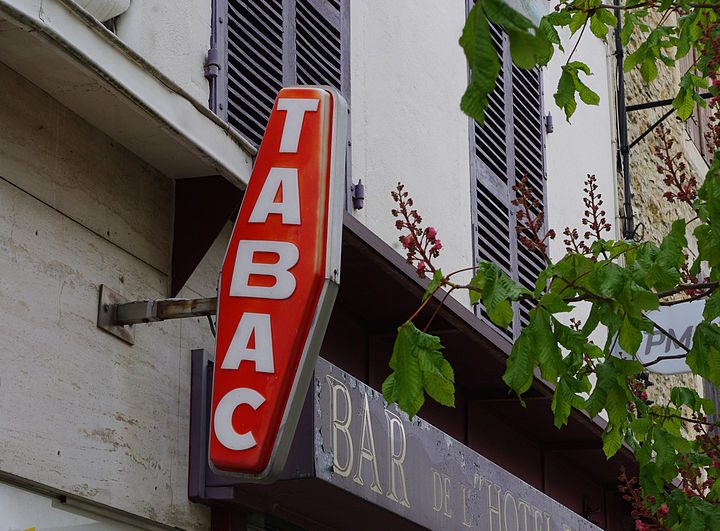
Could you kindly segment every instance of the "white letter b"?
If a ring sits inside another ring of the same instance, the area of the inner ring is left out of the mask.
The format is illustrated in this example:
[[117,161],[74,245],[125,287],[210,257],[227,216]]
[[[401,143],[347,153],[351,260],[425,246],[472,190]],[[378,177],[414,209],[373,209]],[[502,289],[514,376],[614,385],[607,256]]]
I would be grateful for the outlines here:
[[[286,299],[292,295],[296,287],[296,280],[294,276],[289,270],[298,262],[299,256],[298,248],[293,243],[276,241],[246,240],[241,240],[238,245],[237,254],[230,289],[230,296],[245,297],[253,297],[271,299]],[[250,275],[272,276],[275,280],[275,284],[271,286],[253,286],[248,284]],[[272,253],[278,255],[278,262],[270,264],[253,262],[255,252]]]

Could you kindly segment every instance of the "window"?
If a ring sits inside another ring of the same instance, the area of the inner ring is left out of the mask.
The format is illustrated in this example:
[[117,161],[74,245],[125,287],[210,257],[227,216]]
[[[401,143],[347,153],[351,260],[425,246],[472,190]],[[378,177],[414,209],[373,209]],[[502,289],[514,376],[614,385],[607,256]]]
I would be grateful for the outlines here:
[[[495,262],[511,277],[527,288],[532,289],[539,273],[545,266],[542,256],[537,252],[530,251],[517,240],[515,208],[510,204],[515,196],[512,186],[522,177],[526,176],[536,198],[545,206],[544,125],[542,115],[542,80],[540,69],[522,70],[511,64],[508,39],[500,27],[492,26],[491,31],[494,44],[499,56],[501,69],[495,90],[490,96],[484,125],[470,121],[470,161],[472,185],[476,196],[473,202],[473,243],[475,259]],[[529,303],[515,304],[515,322],[503,333],[511,340],[517,337],[522,326],[528,323]],[[478,313],[485,319],[484,311],[479,308]]]
[[349,0],[213,0],[213,34],[208,64],[217,64],[216,77],[211,75],[211,109],[256,145],[260,143],[276,95],[281,86],[298,85],[329,85],[335,87],[349,100]]

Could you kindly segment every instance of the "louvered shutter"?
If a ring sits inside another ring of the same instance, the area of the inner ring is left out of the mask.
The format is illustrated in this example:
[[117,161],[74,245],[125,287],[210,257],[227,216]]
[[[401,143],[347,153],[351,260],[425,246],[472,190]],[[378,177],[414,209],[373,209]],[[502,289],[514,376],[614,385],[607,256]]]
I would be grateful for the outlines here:
[[214,111],[253,143],[260,143],[277,92],[284,85],[329,85],[339,89],[349,100],[349,0],[215,0],[213,45],[217,47],[220,65],[218,79],[210,89],[215,91],[210,100]]
[[[471,121],[471,173],[475,195],[473,203],[473,240],[475,259],[495,262],[510,276],[531,290],[539,273],[544,267],[543,258],[536,252],[532,252],[520,243],[516,236],[516,212],[511,203],[515,195],[512,186],[525,174],[534,193],[541,204],[545,205],[544,131],[542,116],[542,79],[539,69],[525,70],[516,68],[511,62],[507,37],[499,26],[491,26],[491,35],[500,60],[501,70],[495,89],[490,96],[484,125]],[[501,332],[513,340],[528,320],[529,303],[515,304],[515,319],[511,326]],[[479,315],[486,320],[484,309],[478,308]]]

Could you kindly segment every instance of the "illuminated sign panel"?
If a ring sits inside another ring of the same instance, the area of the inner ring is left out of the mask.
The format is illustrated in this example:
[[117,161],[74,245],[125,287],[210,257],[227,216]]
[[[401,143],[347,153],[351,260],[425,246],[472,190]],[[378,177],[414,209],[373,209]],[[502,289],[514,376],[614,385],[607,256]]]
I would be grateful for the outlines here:
[[216,352],[212,399],[212,413],[209,458],[214,469],[259,481],[271,481],[282,470],[331,311],[339,283],[347,117],[347,105],[338,93],[328,88],[289,88],[281,90],[275,102],[223,263],[220,282]]

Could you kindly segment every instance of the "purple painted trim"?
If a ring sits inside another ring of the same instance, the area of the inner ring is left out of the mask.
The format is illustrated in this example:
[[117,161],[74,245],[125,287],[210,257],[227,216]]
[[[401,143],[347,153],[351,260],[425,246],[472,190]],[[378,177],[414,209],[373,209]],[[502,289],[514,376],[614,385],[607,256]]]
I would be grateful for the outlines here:
[[223,120],[227,122],[227,108],[228,92],[227,88],[228,78],[227,41],[227,24],[228,0],[212,0],[211,35],[207,64],[212,67],[213,77],[208,77],[209,85],[209,108]]
[[[208,352],[203,349],[194,349],[191,354],[191,394],[190,437],[188,487],[188,496],[191,501],[209,503],[234,500],[235,485],[239,484],[237,479],[215,473],[208,465],[208,445],[210,428],[213,363]],[[315,477],[314,460],[314,429],[312,403],[313,385],[306,396],[285,468],[279,479],[301,479]]]

